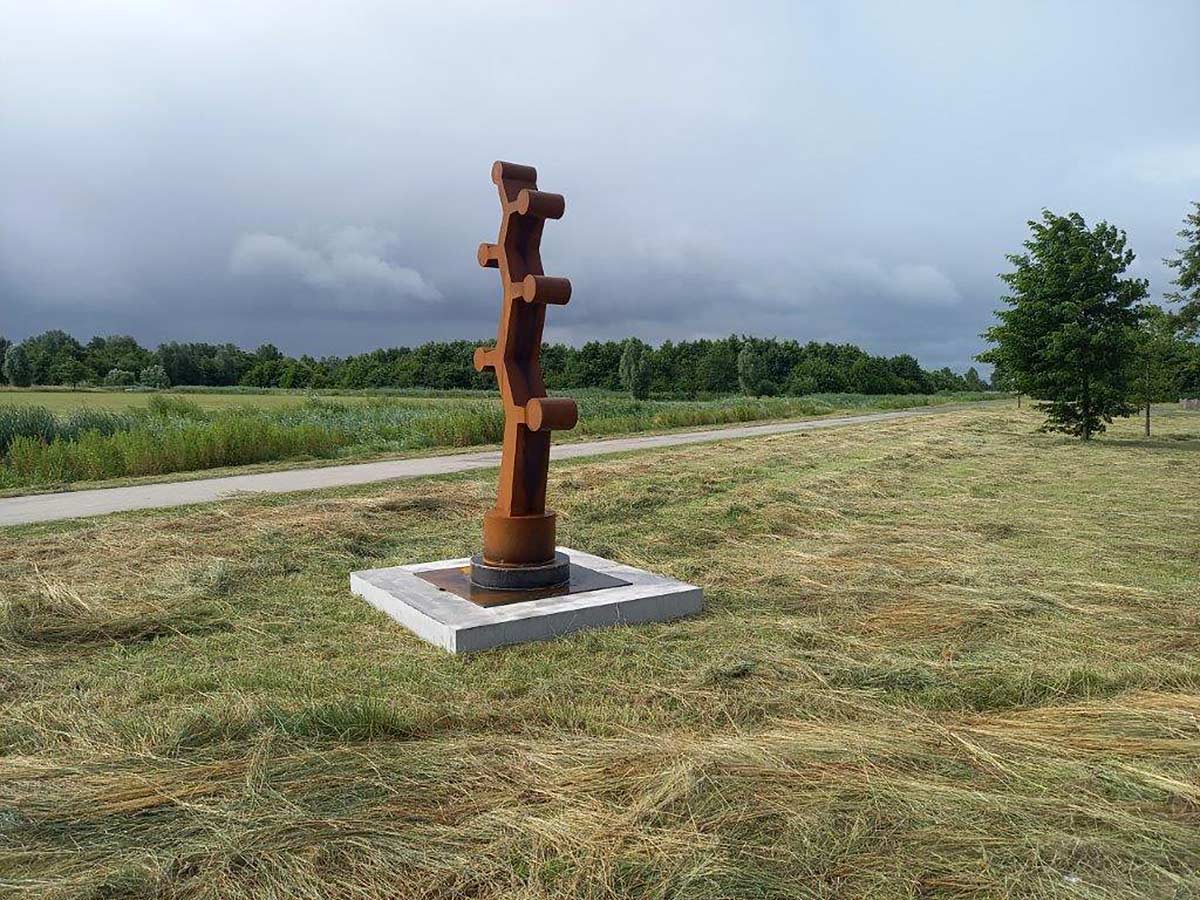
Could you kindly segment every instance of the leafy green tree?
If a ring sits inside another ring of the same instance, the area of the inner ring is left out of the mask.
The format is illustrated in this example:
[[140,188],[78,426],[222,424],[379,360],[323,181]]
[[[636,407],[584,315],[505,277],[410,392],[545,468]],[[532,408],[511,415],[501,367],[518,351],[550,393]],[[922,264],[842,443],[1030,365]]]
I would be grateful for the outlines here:
[[155,362],[154,354],[139,345],[133,337],[123,335],[95,336],[84,346],[83,363],[90,371],[92,380],[100,380],[106,377],[107,373],[115,369],[134,373]]
[[1171,283],[1177,289],[1164,295],[1169,301],[1182,304],[1178,314],[1178,322],[1181,329],[1186,335],[1195,336],[1200,330],[1200,201],[1193,203],[1193,211],[1185,217],[1184,226],[1177,236],[1184,240],[1184,246],[1178,249],[1176,258],[1163,260],[1165,264],[1176,271],[1176,276]]
[[776,386],[770,382],[763,353],[751,343],[747,342],[742,346],[737,358],[737,366],[738,382],[742,393],[752,397],[769,396],[776,392]]
[[19,344],[10,347],[6,352],[3,368],[3,375],[10,385],[17,387],[29,387],[32,383],[32,368],[23,345]]
[[1131,359],[1130,381],[1133,399],[1145,413],[1144,432],[1146,437],[1151,437],[1151,409],[1153,403],[1178,400],[1178,377],[1184,365],[1187,345],[1176,336],[1176,319],[1157,306],[1147,304],[1141,308],[1141,316],[1134,338],[1135,351]]
[[914,393],[927,394],[933,392],[933,384],[929,376],[920,366],[916,358],[908,354],[901,354],[887,360],[887,366],[898,382],[895,386],[895,393]]
[[2,372],[5,358],[8,350],[12,345],[11,341],[2,335],[0,335],[0,372]]
[[851,390],[858,393],[875,395],[906,392],[907,384],[894,374],[885,358],[864,355],[851,365],[848,377]]
[[995,313],[1000,322],[982,335],[994,346],[977,358],[1001,367],[1012,378],[1015,390],[1033,396],[1048,419],[1041,428],[1089,439],[1115,417],[1129,415],[1135,410],[1129,403],[1128,364],[1133,348],[1132,334],[1138,315],[1135,307],[1147,294],[1146,280],[1121,277],[1136,256],[1126,245],[1126,234],[1104,221],[1089,229],[1079,213],[1059,216],[1045,209],[1041,221],[1028,221],[1032,236],[1022,244],[1028,252],[1006,256],[1015,269],[1000,276],[1012,292],[1002,300],[1010,307]]
[[838,393],[846,390],[847,383],[845,374],[825,359],[818,356],[806,356],[792,370],[787,383],[787,393],[794,396],[800,396],[816,393]]
[[83,348],[75,338],[60,329],[53,329],[25,340],[21,343],[30,366],[32,384],[55,384],[62,383],[55,373],[74,373],[74,368],[63,365],[71,360],[82,361],[83,355]]
[[625,340],[625,345],[619,364],[619,373],[622,386],[634,399],[643,400],[649,396],[651,374],[646,345],[635,337]]
[[157,364],[146,367],[142,370],[138,379],[141,384],[149,388],[158,389],[165,389],[171,386],[167,373],[163,366]]
[[92,373],[79,359],[68,357],[55,363],[51,370],[51,381],[56,384],[65,385],[76,387],[86,383],[90,380]]
[[967,390],[963,376],[955,374],[948,366],[929,373],[935,392],[954,392]]
[[966,391],[981,392],[989,390],[989,386],[981,377],[978,372],[974,367],[970,367],[962,377]]
[[134,372],[125,369],[113,368],[108,371],[103,379],[106,386],[117,387],[131,386],[137,381]]

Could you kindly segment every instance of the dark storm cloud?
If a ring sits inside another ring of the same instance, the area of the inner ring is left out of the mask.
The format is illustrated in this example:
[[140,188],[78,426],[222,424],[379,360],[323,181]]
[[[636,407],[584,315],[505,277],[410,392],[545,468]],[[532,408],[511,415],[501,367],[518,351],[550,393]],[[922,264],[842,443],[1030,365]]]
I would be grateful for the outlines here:
[[576,297],[552,317],[549,337],[577,341],[635,333],[650,340],[743,333],[852,341],[880,352],[914,352],[928,365],[967,366],[1001,290],[995,276],[1042,205],[1126,227],[1154,291],[1167,285],[1161,265],[1189,201],[1200,195],[1200,68],[1194,53],[1200,7],[1186,2],[1146,4],[647,3],[525,3],[498,10],[491,3],[199,4],[11,4],[0,42],[0,332],[16,338],[53,326],[80,333],[129,332],[150,343],[170,338],[273,342],[292,352],[339,353],[439,337],[483,336],[495,329],[496,273],[476,268],[473,248],[494,234],[499,214],[487,170],[494,157],[535,163],[544,187],[568,195],[568,216],[547,229],[544,252],[551,273],[572,276]]

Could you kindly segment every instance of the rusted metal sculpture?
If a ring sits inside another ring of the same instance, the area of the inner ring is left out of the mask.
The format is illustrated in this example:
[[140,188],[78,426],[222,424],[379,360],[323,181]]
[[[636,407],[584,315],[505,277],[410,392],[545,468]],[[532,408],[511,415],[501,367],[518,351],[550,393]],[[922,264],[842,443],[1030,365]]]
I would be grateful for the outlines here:
[[490,173],[499,193],[502,215],[498,241],[479,245],[479,265],[500,270],[503,295],[496,347],[479,347],[473,356],[476,370],[494,369],[505,409],[505,427],[496,506],[484,517],[483,552],[472,559],[471,580],[476,586],[497,590],[529,590],[563,584],[570,580],[570,563],[564,554],[555,552],[556,515],[545,507],[551,431],[572,429],[577,421],[577,408],[573,399],[547,398],[539,361],[547,305],[565,305],[571,298],[571,284],[567,278],[545,276],[539,249],[545,220],[561,218],[565,210],[564,196],[538,190],[536,168],[497,160]]

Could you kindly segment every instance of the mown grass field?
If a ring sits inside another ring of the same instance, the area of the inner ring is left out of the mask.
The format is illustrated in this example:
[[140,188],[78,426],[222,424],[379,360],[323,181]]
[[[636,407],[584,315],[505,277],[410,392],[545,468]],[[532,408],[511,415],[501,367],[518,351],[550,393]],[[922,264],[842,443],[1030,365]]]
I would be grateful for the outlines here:
[[[389,454],[490,445],[502,440],[503,410],[495,396],[469,393],[436,397],[382,396],[339,398],[275,393],[106,394],[83,392],[66,396],[96,399],[95,405],[55,410],[35,403],[5,404],[2,397],[34,397],[63,392],[36,392],[0,394],[0,491],[10,494],[28,490],[68,489],[82,484],[164,476],[248,465],[371,458]],[[581,422],[563,438],[570,439],[863,410],[889,409],[991,399],[990,394],[878,395],[833,394],[764,398],[728,397],[705,400],[636,400],[606,392],[585,392],[578,398]],[[140,404],[121,409],[104,407],[104,398],[140,398]],[[217,407],[202,405],[216,396],[223,402]]]
[[428,647],[348,593],[349,570],[466,554],[475,547],[480,516],[493,500],[492,473],[0,531],[0,893],[15,897],[663,898],[906,897],[1193,897],[1200,889],[1200,413],[1164,412],[1150,441],[1128,420],[1091,445],[1039,433],[1030,411],[991,407],[860,427],[724,443],[557,465],[550,479],[562,542],[704,585],[706,614],[678,623],[600,631],[458,659]]

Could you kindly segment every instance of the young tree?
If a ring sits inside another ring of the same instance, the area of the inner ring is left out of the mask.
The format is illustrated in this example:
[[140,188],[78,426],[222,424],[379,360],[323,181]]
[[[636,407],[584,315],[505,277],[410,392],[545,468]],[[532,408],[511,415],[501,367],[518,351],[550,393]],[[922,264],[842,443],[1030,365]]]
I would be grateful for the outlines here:
[[1151,437],[1151,407],[1153,403],[1178,399],[1177,376],[1183,366],[1186,346],[1176,335],[1176,320],[1159,307],[1147,304],[1141,308],[1141,316],[1134,338],[1135,351],[1131,360],[1130,380],[1134,401],[1145,410],[1144,435]]
[[29,387],[32,383],[32,367],[22,344],[18,344],[10,347],[6,353],[3,368],[3,375],[10,385],[18,387]]
[[169,387],[171,383],[163,366],[155,364],[147,367],[142,370],[139,377],[139,382],[146,387],[156,389],[165,389]]
[[651,375],[646,345],[636,338],[630,338],[625,341],[625,346],[619,361],[619,374],[622,387],[635,399],[642,400],[648,398]]
[[1178,324],[1185,335],[1194,336],[1200,331],[1200,201],[1193,202],[1194,211],[1185,217],[1184,228],[1177,234],[1184,242],[1184,246],[1178,249],[1175,259],[1165,259],[1164,263],[1177,272],[1171,283],[1177,288],[1165,295],[1169,301],[1182,304],[1178,314]]
[[1002,367],[1016,390],[1038,399],[1038,408],[1048,416],[1042,430],[1064,432],[1088,440],[1116,416],[1130,415],[1128,372],[1137,305],[1147,294],[1146,280],[1121,277],[1136,256],[1126,245],[1126,234],[1103,221],[1089,229],[1079,213],[1060,216],[1045,210],[1041,221],[1028,221],[1032,236],[1022,244],[1028,252],[1006,256],[1016,269],[1000,276],[1012,293],[1002,299],[1010,307],[995,313],[1000,322],[982,335],[994,345],[978,359]]
[[737,362],[738,383],[742,393],[753,397],[757,397],[774,393],[774,387],[769,381],[766,369],[766,362],[761,352],[751,342],[746,341],[738,353]]

